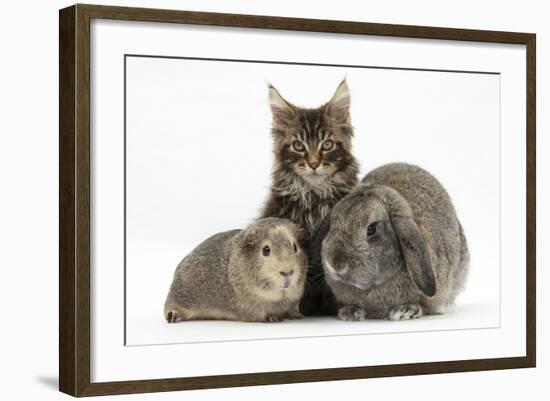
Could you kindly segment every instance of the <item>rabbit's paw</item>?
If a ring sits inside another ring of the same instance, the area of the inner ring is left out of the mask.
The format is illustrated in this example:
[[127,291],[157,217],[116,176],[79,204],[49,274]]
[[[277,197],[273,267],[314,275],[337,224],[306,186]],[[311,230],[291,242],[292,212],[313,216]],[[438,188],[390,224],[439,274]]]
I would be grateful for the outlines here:
[[392,308],[389,312],[387,319],[393,321],[407,320],[411,319],[415,319],[419,318],[423,316],[423,310],[421,306],[417,304],[403,304],[405,305],[400,305]]
[[348,321],[361,321],[366,320],[367,316],[366,310],[358,306],[351,305],[343,307],[338,310],[338,316],[341,320]]

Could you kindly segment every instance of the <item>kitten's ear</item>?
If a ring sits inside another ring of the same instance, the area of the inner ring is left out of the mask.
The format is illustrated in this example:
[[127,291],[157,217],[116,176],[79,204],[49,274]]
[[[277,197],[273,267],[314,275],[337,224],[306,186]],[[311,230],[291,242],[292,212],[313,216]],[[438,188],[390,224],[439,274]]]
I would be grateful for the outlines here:
[[271,108],[274,121],[280,124],[286,125],[290,122],[295,118],[296,112],[295,106],[285,100],[275,88],[271,85],[269,85],[269,100]]
[[338,124],[350,124],[350,97],[349,88],[345,78],[339,85],[336,90],[333,96],[326,106],[327,113],[331,116],[334,122]]

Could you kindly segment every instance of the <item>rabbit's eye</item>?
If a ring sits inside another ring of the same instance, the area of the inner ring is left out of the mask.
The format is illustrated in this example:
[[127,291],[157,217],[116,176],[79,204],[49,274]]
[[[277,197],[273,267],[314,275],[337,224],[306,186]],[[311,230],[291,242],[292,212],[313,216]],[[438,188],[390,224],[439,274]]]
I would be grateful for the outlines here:
[[267,256],[266,257],[270,255],[271,251],[269,246],[267,245],[263,247],[262,252],[263,256]]
[[370,224],[367,228],[367,236],[371,236],[375,234],[376,232],[376,223],[372,223],[374,224]]

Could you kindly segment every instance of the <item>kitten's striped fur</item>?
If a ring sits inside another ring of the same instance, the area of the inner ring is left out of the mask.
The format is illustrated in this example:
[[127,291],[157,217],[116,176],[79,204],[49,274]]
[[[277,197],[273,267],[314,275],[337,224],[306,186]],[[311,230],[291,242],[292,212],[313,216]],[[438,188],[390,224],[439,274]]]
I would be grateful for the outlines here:
[[318,108],[312,109],[300,108],[285,100],[273,86],[269,86],[269,98],[273,116],[272,133],[274,144],[274,157],[271,193],[260,217],[279,217],[289,219],[305,228],[312,237],[323,220],[329,213],[335,203],[348,193],[357,184],[358,164],[351,152],[351,141],[353,134],[349,113],[350,99],[348,86],[345,79],[338,87],[331,100]]

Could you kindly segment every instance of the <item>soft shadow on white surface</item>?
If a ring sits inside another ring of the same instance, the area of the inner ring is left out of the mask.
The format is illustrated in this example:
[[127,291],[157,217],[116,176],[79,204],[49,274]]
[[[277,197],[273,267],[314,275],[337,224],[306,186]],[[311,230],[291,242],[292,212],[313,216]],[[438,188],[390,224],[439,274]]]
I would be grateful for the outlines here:
[[356,322],[347,322],[339,320],[336,316],[332,317],[307,317],[302,320],[287,320],[277,323],[261,323],[218,321],[190,321],[171,324],[164,321],[161,313],[154,315],[145,316],[141,319],[132,321],[136,326],[131,326],[132,335],[126,346],[157,345],[183,343],[196,343],[238,341],[276,340],[309,337],[340,336],[358,335],[393,334],[428,331],[483,329],[496,328],[500,326],[498,306],[482,303],[461,305],[455,308],[445,315],[438,315],[426,316],[420,319],[396,322],[383,320],[371,320]]
[[38,376],[37,378],[36,376],[36,381],[40,383],[45,387],[49,388],[49,389],[57,391],[59,386],[59,381],[57,376]]

